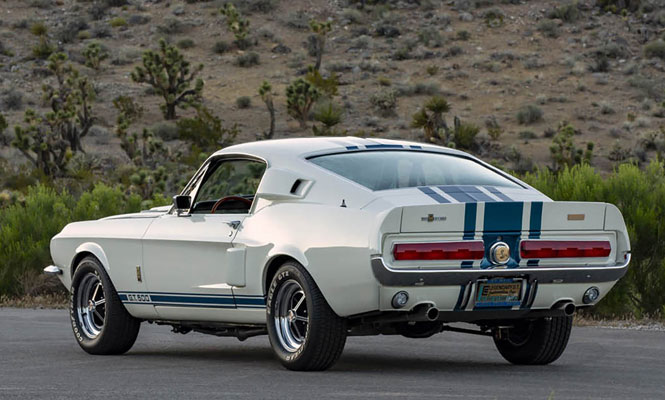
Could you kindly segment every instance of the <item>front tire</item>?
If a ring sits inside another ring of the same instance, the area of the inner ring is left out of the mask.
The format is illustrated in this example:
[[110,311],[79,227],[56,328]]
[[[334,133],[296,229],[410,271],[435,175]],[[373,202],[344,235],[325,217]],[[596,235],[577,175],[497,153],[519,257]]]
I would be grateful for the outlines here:
[[309,371],[318,371],[330,368],[341,356],[345,343],[347,330],[346,320],[336,315],[328,304],[312,278],[302,266],[295,262],[287,262],[279,268],[270,285],[267,298],[267,323],[270,342],[275,354],[284,366],[290,370]]
[[102,355],[124,354],[133,346],[139,332],[140,320],[133,317],[127,312],[105,270],[95,257],[86,257],[78,264],[72,280],[72,287],[70,299],[70,317],[75,338],[83,350],[91,354]]
[[558,359],[564,351],[569,340],[573,320],[572,316],[544,318],[532,321],[522,321],[516,322],[515,326],[509,330],[507,335],[500,338],[495,335],[494,340],[497,349],[504,358],[511,363],[521,365],[543,365],[551,363]]

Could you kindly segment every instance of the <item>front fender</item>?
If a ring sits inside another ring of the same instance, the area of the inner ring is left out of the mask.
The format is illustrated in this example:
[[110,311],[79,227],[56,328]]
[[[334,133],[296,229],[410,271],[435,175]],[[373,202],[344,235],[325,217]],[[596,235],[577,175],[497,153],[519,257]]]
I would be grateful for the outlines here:
[[110,265],[107,258],[106,254],[100,245],[96,243],[92,242],[85,242],[77,247],[75,251],[75,255],[72,260],[71,269],[71,273],[73,274],[76,267],[75,263],[79,260],[79,255],[82,253],[90,253],[96,257],[107,271],[108,273],[110,270]]

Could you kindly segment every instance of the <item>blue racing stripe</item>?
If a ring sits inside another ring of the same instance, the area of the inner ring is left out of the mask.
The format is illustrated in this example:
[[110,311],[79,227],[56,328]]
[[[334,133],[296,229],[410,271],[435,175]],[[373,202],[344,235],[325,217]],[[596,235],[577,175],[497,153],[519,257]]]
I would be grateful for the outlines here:
[[428,187],[418,187],[419,190],[430,197],[436,201],[440,203],[450,203],[447,199],[442,196],[434,191],[432,188]]
[[475,233],[476,219],[477,207],[477,203],[466,203],[465,206],[464,229],[464,233],[463,240],[470,240],[474,238]]
[[476,187],[472,186],[462,186],[448,185],[446,186],[438,186],[443,192],[451,196],[460,202],[494,202],[495,200],[486,194]]
[[508,201],[508,202],[512,201],[512,199],[500,191],[495,187],[491,186],[485,186],[486,189],[491,193],[499,198],[503,201]]
[[464,299],[464,296],[466,287],[465,285],[461,285],[460,288],[460,290],[456,304],[454,308],[454,311],[459,311],[461,310],[461,306]]
[[408,146],[412,149],[422,149],[422,146],[414,145],[413,145]]
[[532,202],[531,205],[530,221],[529,230],[529,239],[539,239],[541,234],[542,222],[542,218],[543,202]]
[[466,269],[474,267],[473,266],[473,261],[468,260],[466,261],[462,261],[461,266],[462,269]]
[[485,204],[484,229],[487,232],[502,232],[521,231],[522,225],[523,203],[519,202],[494,202]]
[[177,303],[200,304],[218,304],[231,305],[235,304],[233,298],[226,298],[220,297],[216,298],[206,297],[180,296],[174,296],[160,295],[150,294],[151,300],[155,303]]
[[349,150],[357,150],[360,148],[357,146],[346,146],[346,149]]
[[388,148],[403,148],[403,146],[402,145],[394,144],[370,144],[372,145],[368,145],[364,146],[368,149]]

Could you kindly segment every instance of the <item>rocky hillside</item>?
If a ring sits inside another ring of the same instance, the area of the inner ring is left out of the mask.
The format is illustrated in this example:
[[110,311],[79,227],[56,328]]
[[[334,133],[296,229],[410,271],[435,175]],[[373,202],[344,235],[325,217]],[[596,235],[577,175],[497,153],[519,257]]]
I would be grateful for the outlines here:
[[[45,110],[41,87],[55,79],[47,68],[47,53],[63,50],[78,70],[92,80],[96,96],[92,109],[96,124],[82,142],[84,151],[108,168],[128,160],[115,133],[116,111],[111,101],[121,95],[129,96],[141,104],[145,110],[135,127],[146,127],[172,147],[182,146],[172,121],[165,121],[159,107],[164,101],[147,85],[134,82],[130,76],[145,50],[157,48],[160,37],[177,46],[192,65],[203,64],[203,104],[223,119],[225,126],[239,125],[236,142],[253,140],[269,127],[269,114],[257,90],[265,79],[272,84],[276,114],[276,138],[312,136],[313,119],[304,128],[287,113],[286,87],[315,63],[316,43],[309,21],[331,21],[331,31],[327,33],[320,72],[323,77],[337,76],[339,86],[332,105],[342,110],[341,122],[333,127],[335,133],[425,141],[423,130],[412,126],[413,116],[431,96],[443,96],[450,106],[444,117],[451,128],[455,119],[478,134],[462,146],[504,167],[524,171],[538,165],[552,165],[550,146],[564,120],[574,128],[574,142],[580,150],[594,143],[591,165],[608,172],[617,162],[631,158],[643,163],[665,149],[665,32],[665,3],[660,0],[583,0],[572,3],[555,1],[429,0],[376,1],[330,0],[239,0],[234,2],[242,16],[250,22],[245,50],[239,50],[220,10],[227,1],[92,0],[0,0],[0,111],[8,121],[0,154],[9,169],[17,172],[27,160],[9,145],[14,135],[13,125],[22,123],[26,109]],[[84,53],[91,43],[99,43],[106,57],[97,69],[87,66]],[[194,110],[177,110],[180,117],[193,116]]]

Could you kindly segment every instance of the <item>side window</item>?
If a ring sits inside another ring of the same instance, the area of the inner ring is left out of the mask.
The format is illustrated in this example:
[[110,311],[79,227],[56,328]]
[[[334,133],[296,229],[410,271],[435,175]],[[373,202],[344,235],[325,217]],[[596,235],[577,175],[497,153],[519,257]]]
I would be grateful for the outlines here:
[[194,213],[209,213],[214,212],[220,214],[243,214],[249,212],[257,189],[266,167],[263,162],[248,160],[221,160],[210,167],[198,191],[192,211]]

